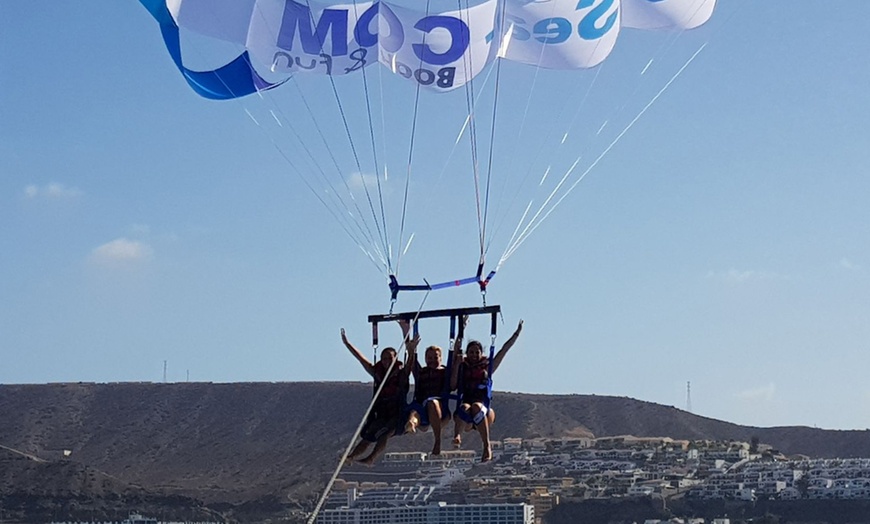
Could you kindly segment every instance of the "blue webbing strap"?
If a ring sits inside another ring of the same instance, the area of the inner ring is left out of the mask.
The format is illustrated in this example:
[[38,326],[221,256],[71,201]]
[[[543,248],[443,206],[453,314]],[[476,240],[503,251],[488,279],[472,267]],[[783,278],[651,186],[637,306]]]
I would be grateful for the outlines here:
[[442,405],[442,420],[448,420],[452,411],[450,407],[450,399],[458,399],[458,395],[452,394],[450,386],[452,375],[454,346],[456,339],[456,325],[457,317],[453,314],[450,318],[450,327],[449,340],[450,346],[447,353],[447,359],[445,369],[445,376],[440,397]]
[[487,376],[487,393],[484,405],[489,409],[492,399],[492,388],[493,382],[492,377],[493,373],[495,350],[495,344],[497,333],[497,313],[491,313],[491,343],[489,351],[489,356]]
[[375,362],[378,360],[377,349],[379,344],[378,335],[378,322],[372,322],[372,341],[373,353],[374,357],[373,358]]
[[495,270],[491,271],[484,280],[482,277],[482,265],[481,263],[475,276],[456,280],[446,281],[434,284],[430,284],[424,280],[425,284],[410,285],[404,284],[399,284],[395,275],[389,275],[389,287],[391,291],[391,300],[396,301],[399,291],[428,291],[460,286],[470,284],[478,284],[482,293],[486,291],[486,288],[496,274]]

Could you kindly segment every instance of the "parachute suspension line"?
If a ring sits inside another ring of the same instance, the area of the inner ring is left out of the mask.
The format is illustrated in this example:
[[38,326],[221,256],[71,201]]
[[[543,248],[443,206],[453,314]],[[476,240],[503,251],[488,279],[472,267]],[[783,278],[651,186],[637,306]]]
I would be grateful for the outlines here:
[[[365,179],[350,127],[336,85],[333,75],[328,75],[333,94],[346,134],[356,166],[357,172],[360,177],[362,184],[376,229],[386,255],[389,262],[389,253],[387,247],[387,242],[382,230],[382,226],[378,219],[369,189]],[[311,5],[310,0],[306,0],[310,20],[313,28],[317,25]],[[352,195],[345,179],[345,185],[352,199]]]
[[[384,269],[379,266],[373,254],[365,248],[362,241],[351,230],[334,207],[338,207],[335,203],[331,206],[319,193],[283,149],[279,146],[274,137],[253,115],[242,100],[229,84],[219,75],[215,75],[218,80],[231,95],[233,100],[238,100],[241,104],[243,110],[266,137],[279,154],[303,182],[333,217],[345,233],[377,268],[379,272],[384,273]],[[281,108],[270,95],[269,99],[274,109],[270,109],[271,114],[279,126],[284,129],[284,125],[275,113],[276,109],[283,118],[288,127],[315,167],[323,179],[332,190],[333,197],[344,207],[346,212],[350,215],[348,206],[340,197],[326,176],[324,171],[292,125],[292,120],[288,119]],[[254,70],[253,65],[245,54],[240,52],[240,56],[244,56],[249,67]],[[204,55],[197,45],[189,46],[202,56]],[[265,100],[262,89],[255,92],[261,100]],[[363,238],[367,238],[357,222],[356,224]],[[386,265],[383,257],[375,250],[381,260],[382,265]],[[330,155],[335,163],[335,159],[327,144]],[[316,124],[309,106],[309,113]],[[369,235],[367,240],[373,244]]]
[[[521,182],[516,188],[509,204],[507,208],[512,208],[514,204],[519,197],[521,190],[526,184],[526,182],[531,175],[534,165],[540,157],[543,152],[546,145],[550,143],[556,128],[551,128],[548,132],[545,138],[537,147],[531,161]],[[592,80],[587,87],[575,111],[567,130],[572,129],[576,120],[584,108],[587,100],[594,87],[597,83],[599,77],[607,62],[605,62],[596,67],[595,73]],[[508,250],[517,238],[520,230],[534,202],[531,199],[526,206],[524,213],[517,224],[507,245],[508,245]],[[550,170],[550,166],[548,166],[545,171],[538,184],[540,187],[544,183]],[[566,98],[561,113],[566,112],[570,99]],[[564,143],[564,139],[556,147],[554,153],[558,151]],[[500,267],[505,259],[503,255],[496,267]],[[585,156],[588,144],[579,157]],[[580,159],[578,158],[571,169],[572,171]],[[560,183],[554,191],[561,187]]]
[[[497,57],[495,91],[494,95],[490,133],[490,143],[483,211],[481,211],[479,144],[477,133],[474,82],[474,66],[472,53],[466,53],[464,60],[464,65],[469,78],[465,85],[466,102],[468,113],[469,135],[471,152],[479,235],[479,261],[476,274],[474,278],[479,287],[483,306],[486,307],[486,292],[488,284],[497,272],[492,270],[484,279],[483,273],[487,248],[486,243],[486,229],[491,183],[492,163],[494,147],[495,126],[498,103],[498,90],[501,66],[501,62]],[[469,0],[465,0],[464,7],[461,0],[457,0],[460,16],[464,13],[470,22],[470,13]],[[502,10],[502,24],[503,26],[506,11]]]
[[[294,168],[294,170],[306,186],[324,206],[327,210],[336,220],[347,235],[373,264],[379,272],[384,273],[384,266],[387,264],[383,257],[379,257],[381,263],[379,266],[378,262],[372,254],[354,235],[347,226],[342,221],[339,216],[326,202],[305,177],[298,170]],[[277,144],[270,136],[271,142],[281,156],[293,167],[292,163],[285,153]]]
[[[516,187],[505,212],[498,222],[498,230],[506,220],[507,210],[512,209],[533,171],[533,167],[541,156],[547,144],[552,143],[553,135],[558,132],[556,127],[551,127],[546,133],[544,139],[537,145],[529,163],[524,176]],[[584,108],[587,100],[595,86],[601,73],[607,62],[606,61],[595,67],[595,73],[574,112],[571,122],[566,129],[572,129],[576,120]],[[567,113],[568,107],[572,102],[571,98],[565,97],[559,114]],[[532,94],[530,90],[521,128],[521,134],[530,105]],[[538,184],[540,187],[544,183],[550,170],[548,165]],[[513,242],[518,231],[522,224],[522,218],[508,244],[509,245]],[[535,82],[536,81],[538,69],[543,56],[543,47],[536,66]],[[554,154],[558,151],[564,143],[564,138],[556,147]],[[531,200],[526,207],[525,217],[533,203]],[[595,53],[600,43],[600,39],[593,50]],[[537,84],[533,83],[532,92]],[[582,156],[585,155],[585,148]],[[563,135],[567,136],[567,131]],[[501,262],[497,265],[500,267]]]
[[[408,160],[407,159],[405,186],[404,185],[399,237],[399,247],[403,242],[405,225],[407,213],[407,208],[412,170],[412,163],[415,144],[421,87],[420,82],[416,82],[412,122],[412,127],[409,141]],[[395,270],[392,274],[398,278],[399,267],[403,253],[401,250],[397,258]],[[428,18],[430,11],[430,0],[426,1],[426,15]],[[422,44],[425,48],[427,33],[423,33]],[[422,69],[422,64],[423,60],[421,55],[418,65],[418,69]]]
[[[573,129],[575,124],[586,104],[587,100],[597,83],[601,73],[609,62],[605,60],[596,67],[596,73],[575,110],[571,120],[565,130],[563,138],[556,148],[556,153],[564,144],[569,132]],[[643,76],[655,61],[666,55],[670,49],[674,46],[679,38],[685,33],[686,29],[680,29],[675,35],[664,40],[655,52],[650,55],[651,57],[639,75]],[[533,165],[543,150],[545,144],[541,144],[541,147],[536,150],[535,159],[529,166],[528,176],[531,172]],[[638,82],[631,93],[624,99],[629,100],[636,95],[640,88],[640,82]],[[693,18],[703,6],[703,2],[698,2],[689,18]],[[595,134],[600,134],[608,122],[606,120]],[[593,51],[593,55],[597,50],[602,41],[598,40]],[[692,7],[688,5],[683,15],[687,14]],[[584,153],[588,151],[590,145],[587,141]],[[549,133],[554,133],[557,128],[552,128]],[[566,99],[565,108],[570,101]],[[624,103],[617,114],[624,108]],[[549,137],[546,142],[550,141]]]
[[[392,266],[390,253],[388,247],[388,225],[385,214],[383,192],[380,180],[380,165],[378,159],[370,96],[366,71],[364,64],[361,68],[362,77],[371,145],[371,149],[374,165],[379,207],[383,229],[382,243],[387,256],[387,265],[388,272],[392,272]],[[354,0],[353,5],[355,18],[359,19],[357,0]],[[383,94],[381,90],[381,107],[383,107]]]
[[[388,175],[388,170],[386,162],[388,158],[387,150],[386,129],[387,129],[384,108],[383,71],[383,67],[377,67],[378,75],[378,84],[380,104],[381,128],[381,135],[384,139],[382,141],[384,163],[384,179],[386,182]],[[380,174],[378,174],[379,178]]]
[[[559,151],[565,143],[569,132],[573,129],[577,120],[585,107],[588,99],[608,61],[606,61],[595,67],[596,71],[591,83],[587,87],[581,101],[577,104],[570,122],[566,128],[562,139],[555,148],[554,153]],[[510,208],[519,196],[521,188],[525,186],[526,182],[532,171],[535,164],[547,145],[551,142],[553,133],[557,132],[557,128],[551,128],[546,139],[536,148],[533,159],[529,164],[527,172],[522,181],[518,186],[511,200]],[[645,74],[653,62],[664,56],[686,30],[682,28],[675,36],[664,41],[652,55],[652,57],[641,72],[641,76]],[[511,247],[514,243],[518,232],[533,203],[531,200],[507,245]],[[590,142],[586,140],[584,150],[569,171],[566,176],[575,169],[578,162],[589,150],[591,146]],[[631,94],[625,97],[626,101],[636,95],[640,88],[640,83],[636,83]],[[551,168],[548,165],[538,185],[543,185]],[[599,135],[607,124],[605,120],[595,135]],[[692,17],[699,11],[702,6],[700,3],[694,10]],[[566,109],[571,100],[566,98],[564,106]],[[552,193],[557,193],[562,184],[563,180]],[[499,269],[504,260],[504,256],[498,264]],[[540,208],[544,208],[551,197],[548,197],[547,201]],[[538,66],[543,53],[543,47],[542,52],[539,56]],[[523,126],[527,113],[524,112]],[[624,103],[620,108],[620,113],[624,108]],[[601,41],[596,44],[594,53]],[[537,70],[536,68],[535,81],[537,78]],[[505,252],[512,251],[509,247]],[[540,214],[540,209],[534,219]],[[527,228],[524,232],[530,232]],[[532,100],[530,95],[528,101]],[[563,109],[562,113],[567,112]]]
[[[321,509],[341,471],[359,436],[373,408],[375,403],[387,381],[383,379],[374,394],[343,454],[334,472],[327,483],[322,494],[315,507],[308,519],[306,524],[314,524]],[[412,322],[416,324],[418,318],[428,297],[428,291],[424,296]],[[397,353],[397,358],[392,362],[386,371],[384,376],[388,377],[399,360],[399,356]],[[407,338],[404,337],[399,351],[407,352]],[[377,328],[373,323],[373,345],[376,344],[377,336]]]
[[[554,208],[559,205],[564,197],[574,189],[579,182],[607,153],[621,138],[636,121],[669,86],[696,57],[707,44],[705,43],[696,51],[682,67],[653,98],[610,144],[607,148],[581,176],[553,206],[544,216],[541,220],[545,219]],[[668,53],[687,29],[678,30],[673,37],[666,40],[662,43],[639,75],[643,76],[652,65],[654,61],[659,59]],[[600,73],[607,62],[606,61],[598,66],[593,82],[588,88],[567,129],[572,129],[591,91],[598,79]],[[527,232],[519,242],[514,242],[514,236],[507,245],[512,246],[508,248],[497,266],[497,270],[506,258],[512,254],[516,249],[537,226],[536,224],[530,230],[526,229]],[[716,30],[714,34],[729,24],[732,19],[747,3],[739,5],[737,10],[733,11]],[[692,18],[699,12],[703,5],[702,3],[698,3],[691,14],[690,19]],[[636,84],[634,90],[627,98],[630,98],[636,94],[639,89],[639,84]],[[543,146],[536,152],[536,156],[542,151]],[[685,14],[693,7],[687,7]],[[518,225],[518,229],[524,219],[523,217]],[[598,131],[599,135],[606,122]],[[565,139],[559,144],[560,148],[564,143]],[[527,212],[532,203],[530,202],[526,212]],[[570,169],[573,170],[574,166]]]
[[[496,220],[496,229],[492,236],[491,241],[495,238],[498,232],[507,219],[508,211],[513,208],[520,195],[522,188],[525,187],[535,165],[543,152],[546,145],[552,142],[553,135],[557,132],[555,127],[551,127],[546,133],[543,140],[537,146],[531,160],[528,164],[525,174],[515,189],[513,195],[507,205],[503,208],[501,216]],[[542,45],[535,67],[532,86],[526,99],[525,107],[518,134],[522,136],[533,96],[537,85],[538,75],[546,47]],[[572,129],[577,117],[585,106],[587,100],[604,66],[604,62],[595,68],[595,73],[575,111],[574,116],[567,129]],[[567,112],[567,108],[572,100],[565,96],[560,114]],[[508,243],[508,246],[513,242],[522,222],[522,218]],[[550,169],[548,165],[538,185],[542,185]],[[595,54],[601,44],[601,40],[597,40],[591,53]],[[533,203],[531,200],[527,205],[523,216],[526,216]],[[504,260],[500,260],[495,271],[501,267]],[[564,143],[564,138],[556,148],[556,152]],[[553,12],[555,11],[555,3],[553,3]],[[487,252],[491,246],[487,245]],[[513,164],[511,160],[507,165]]]
[[[375,241],[375,236],[367,220],[365,220],[365,215],[354,198],[346,177],[342,176],[342,171],[325,135],[318,122],[303,92],[293,76],[293,84],[296,88],[299,94],[300,99],[305,107],[311,120],[314,125],[320,139],[327,151],[347,194],[349,195],[354,204],[357,214],[355,215],[347,209],[348,213],[354,217],[361,231],[364,229],[364,233],[367,239],[376,249],[380,249]],[[382,258],[388,260],[385,252]]]
[[[307,145],[293,125],[293,121],[287,117],[282,108],[276,104],[275,107],[284,121],[289,132],[292,133],[299,145],[303,150],[308,158],[315,167],[318,174],[322,182],[329,188],[329,192],[344,208],[344,215],[350,217],[354,216],[350,208],[329,178]],[[371,237],[370,231],[367,235],[365,230],[360,226],[360,220],[356,219],[354,222],[363,238],[367,239],[371,246],[378,248]],[[270,136],[271,141],[288,163],[292,163],[287,155]],[[301,173],[298,175],[304,180],[306,184],[318,197],[322,202],[323,200],[310,183]],[[386,269],[387,262],[381,253],[376,248],[375,250]],[[354,239],[363,251],[371,256],[359,240]],[[276,116],[276,119],[281,127],[285,127]],[[335,212],[330,210],[334,217],[338,218]],[[381,269],[381,273],[385,272],[385,269]]]
[[[664,93],[705,48],[708,43],[704,43],[639,112],[622,130],[574,182],[546,212],[538,221],[538,217],[555,194],[558,188],[551,194],[535,215],[529,222],[523,231],[510,247],[505,250],[499,265],[513,254],[516,250],[539,226],[552,212],[596,166],[647,111]],[[560,182],[560,186],[564,180],[568,177],[576,166],[580,159],[578,158]]]
[[[466,53],[463,58],[465,72],[470,76],[465,85],[466,104],[468,113],[468,124],[474,186],[479,238],[480,263],[483,264],[485,249],[485,234],[484,218],[481,206],[480,183],[480,170],[475,107],[474,85],[473,66],[471,53]],[[463,7],[462,0],[457,0],[460,17],[464,15],[470,19],[468,0]]]
[[[450,152],[447,156],[437,178],[439,182],[445,173],[450,161],[455,153],[456,149],[469,125],[471,119],[471,115],[467,115],[462,126],[459,131]],[[485,87],[488,83],[494,68],[488,68],[487,72],[479,91],[474,101],[478,102]]]
[[[363,172],[353,139],[352,135],[343,106],[341,102],[341,98],[337,90],[334,77],[329,76],[331,86],[342,120],[357,168],[367,200],[378,234],[378,236],[382,243],[385,251],[388,251],[387,244],[382,225],[378,220],[370,191]],[[387,256],[389,261],[389,252]]]
[[[526,121],[530,107],[533,94],[537,85],[538,76],[546,47],[547,46],[542,46],[537,60],[535,66],[531,89],[529,91],[529,95],[527,98],[520,125],[518,135],[521,137],[523,133]],[[552,1],[552,7],[550,17],[552,20],[557,3]],[[593,52],[597,51],[597,47],[601,40],[599,40]],[[513,31],[513,25],[510,30]]]
[[[487,171],[483,221],[481,253],[481,260],[483,260],[489,249],[492,239],[491,237],[486,243],[486,230],[489,208],[493,163],[495,147],[496,127],[500,87],[501,69],[502,61],[497,55],[495,64],[496,74],[492,110],[489,143],[489,150]],[[500,27],[504,27],[506,16],[506,10],[503,8],[501,18]]]

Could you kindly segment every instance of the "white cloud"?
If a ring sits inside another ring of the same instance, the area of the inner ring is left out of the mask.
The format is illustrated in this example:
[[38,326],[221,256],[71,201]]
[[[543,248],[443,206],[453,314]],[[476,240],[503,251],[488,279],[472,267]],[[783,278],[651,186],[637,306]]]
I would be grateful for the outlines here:
[[[348,187],[353,190],[358,189],[362,190],[364,187],[368,187],[370,191],[376,191],[378,182],[376,174],[364,174],[359,172],[351,174],[348,178]],[[385,182],[381,180],[381,188],[384,189]]]
[[857,270],[861,269],[861,266],[845,257],[840,260],[839,265],[842,268],[848,270]]
[[41,186],[32,184],[25,187],[24,192],[25,197],[32,199],[41,198],[55,200],[75,198],[80,196],[84,193],[76,187],[68,187],[59,183],[52,182]]
[[776,391],[775,384],[771,383],[767,385],[748,389],[738,392],[735,396],[740,399],[755,402],[768,402],[774,399]]
[[142,242],[130,240],[126,238],[118,238],[95,248],[91,253],[91,260],[97,263],[105,265],[113,265],[134,263],[150,259],[153,255],[153,250],[149,245]]
[[787,280],[788,276],[772,272],[755,270],[738,270],[733,268],[726,271],[709,271],[706,278],[721,280],[733,284],[741,284],[749,281],[768,280]]

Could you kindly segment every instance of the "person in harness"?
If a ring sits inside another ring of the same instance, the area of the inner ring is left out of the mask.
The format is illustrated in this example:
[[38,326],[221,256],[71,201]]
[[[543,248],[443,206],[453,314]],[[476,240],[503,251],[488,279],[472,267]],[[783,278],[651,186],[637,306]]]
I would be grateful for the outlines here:
[[[404,425],[403,417],[407,402],[407,395],[409,390],[410,360],[404,365],[401,361],[397,361],[397,351],[391,347],[384,348],[377,363],[372,363],[349,341],[343,328],[341,332],[342,342],[374,380],[373,394],[377,394],[379,388],[384,384],[373,405],[360,434],[360,441],[348,456],[348,460],[357,460],[364,465],[371,465],[385,449],[389,438],[402,432]],[[409,358],[419,341],[419,336],[407,342]],[[367,450],[372,443],[376,444],[370,454],[362,458],[358,458]],[[407,327],[403,325],[403,333],[407,333]]]
[[414,379],[414,401],[410,404],[408,420],[405,427],[405,433],[414,433],[418,428],[422,431],[427,431],[430,425],[433,431],[434,443],[431,455],[441,455],[441,445],[442,421],[450,418],[449,406],[445,400],[449,378],[446,367],[441,363],[442,349],[438,346],[427,346],[424,354],[425,366],[421,366],[417,358],[416,347],[411,350],[409,360],[412,364],[412,372]]
[[492,451],[490,441],[490,426],[495,422],[495,411],[490,407],[492,396],[492,376],[520,335],[524,322],[520,320],[516,330],[494,356],[492,347],[489,357],[484,356],[482,343],[473,339],[467,343],[464,359],[461,354],[461,344],[458,340],[455,349],[454,363],[451,373],[451,389],[458,389],[459,405],[454,416],[454,435],[453,444],[456,449],[461,446],[461,433],[476,429],[481,436],[482,446],[481,462],[486,462],[492,459]]

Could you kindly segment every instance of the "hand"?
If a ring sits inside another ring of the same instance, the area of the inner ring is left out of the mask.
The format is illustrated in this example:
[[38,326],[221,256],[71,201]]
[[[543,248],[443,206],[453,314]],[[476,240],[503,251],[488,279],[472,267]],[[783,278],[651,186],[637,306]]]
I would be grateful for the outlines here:
[[517,328],[515,332],[518,336],[522,330],[524,321],[521,318],[518,323],[518,324]]
[[340,329],[341,338],[343,342],[343,343],[348,344],[348,340],[346,336],[345,329],[343,328]]

